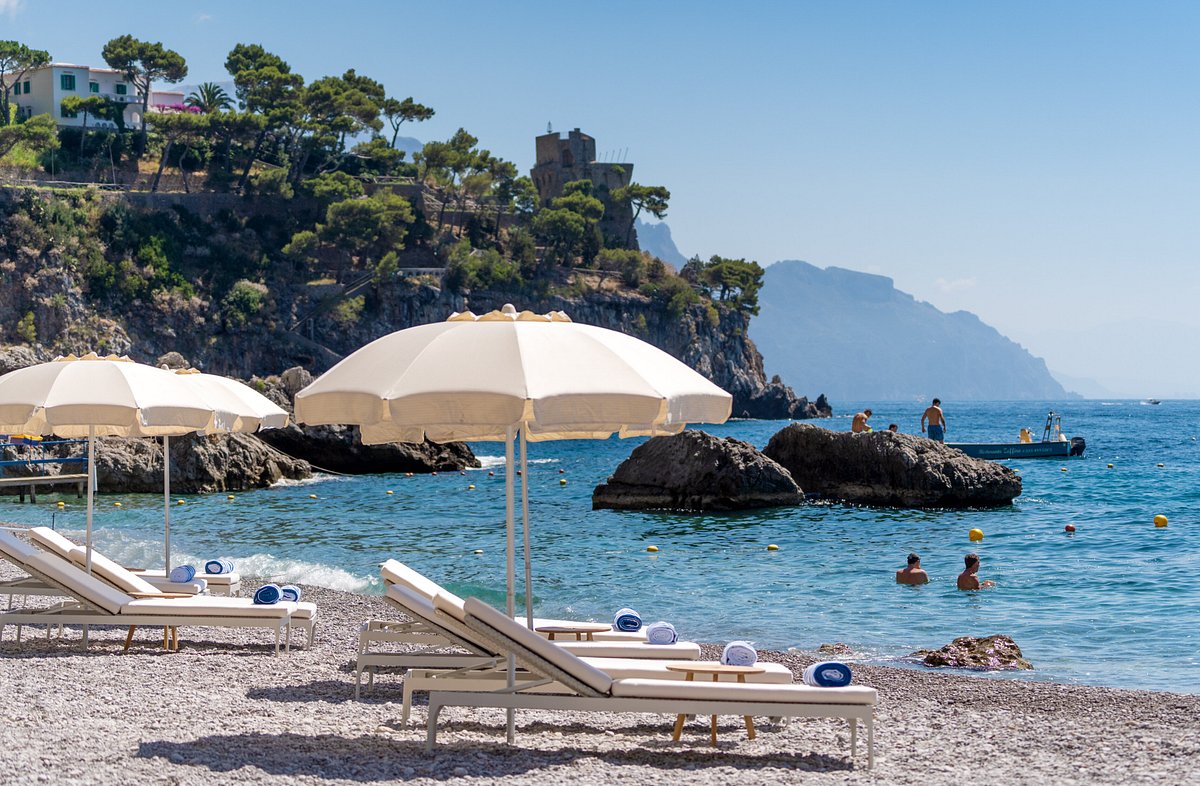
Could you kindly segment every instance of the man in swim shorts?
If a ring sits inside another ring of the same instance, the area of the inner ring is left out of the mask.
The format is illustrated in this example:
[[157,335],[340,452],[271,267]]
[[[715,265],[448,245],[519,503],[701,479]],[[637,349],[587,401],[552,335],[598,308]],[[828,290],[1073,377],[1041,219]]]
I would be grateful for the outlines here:
[[907,559],[907,564],[905,568],[896,571],[896,582],[900,584],[911,585],[917,585],[924,584],[929,582],[928,574],[921,568],[919,555],[911,552]]
[[977,575],[980,564],[980,560],[977,554],[971,553],[964,556],[965,566],[965,570],[957,577],[957,589],[970,591],[994,586],[994,582],[989,580],[980,581]]
[[928,437],[932,440],[943,442],[946,428],[946,422],[944,414],[940,406],[940,399],[934,398],[930,407],[926,409],[921,418],[921,427],[922,433],[926,433],[926,421],[928,421]]
[[867,408],[853,416],[852,425],[852,433],[862,433],[872,431],[867,422],[872,415],[872,410]]

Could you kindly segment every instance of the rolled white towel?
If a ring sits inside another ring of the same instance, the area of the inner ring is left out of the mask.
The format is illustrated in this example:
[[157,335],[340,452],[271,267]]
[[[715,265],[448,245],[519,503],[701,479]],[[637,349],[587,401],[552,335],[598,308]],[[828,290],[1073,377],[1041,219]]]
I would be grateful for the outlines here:
[[724,648],[721,659],[721,664],[733,666],[754,666],[757,661],[757,653],[752,643],[744,641],[734,641],[728,643]]

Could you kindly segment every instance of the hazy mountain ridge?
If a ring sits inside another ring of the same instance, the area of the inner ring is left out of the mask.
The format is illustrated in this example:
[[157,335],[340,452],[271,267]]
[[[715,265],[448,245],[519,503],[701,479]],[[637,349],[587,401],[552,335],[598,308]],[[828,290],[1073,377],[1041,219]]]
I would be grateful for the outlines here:
[[802,261],[788,260],[767,267],[759,300],[761,311],[751,322],[750,334],[762,353],[768,374],[779,374],[799,385],[823,390],[834,400],[924,400],[936,396],[949,400],[1051,400],[1075,397],[1053,378],[1043,361],[980,320],[975,314],[964,311],[946,313],[896,289],[891,278],[833,267],[822,269]]

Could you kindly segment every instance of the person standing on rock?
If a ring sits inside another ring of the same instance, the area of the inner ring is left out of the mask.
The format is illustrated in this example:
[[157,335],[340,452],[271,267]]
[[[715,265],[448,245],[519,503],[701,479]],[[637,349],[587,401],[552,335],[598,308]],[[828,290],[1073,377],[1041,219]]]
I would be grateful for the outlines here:
[[871,428],[867,422],[873,414],[871,409],[867,408],[860,412],[856,413],[853,417],[851,429],[853,433],[861,433],[870,432]]
[[900,584],[911,585],[921,585],[929,582],[929,577],[926,571],[921,568],[920,557],[915,553],[909,553],[906,567],[896,572],[896,582]]
[[989,580],[980,581],[977,575],[978,570],[980,566],[980,559],[976,553],[969,553],[964,557],[965,565],[965,570],[957,577],[957,589],[962,590],[971,591],[994,586],[994,582]]
[[926,433],[926,423],[928,420],[928,435],[929,439],[940,442],[944,442],[944,438],[946,427],[946,422],[944,414],[940,406],[940,399],[934,398],[930,407],[926,409],[921,418],[921,427],[922,433]]

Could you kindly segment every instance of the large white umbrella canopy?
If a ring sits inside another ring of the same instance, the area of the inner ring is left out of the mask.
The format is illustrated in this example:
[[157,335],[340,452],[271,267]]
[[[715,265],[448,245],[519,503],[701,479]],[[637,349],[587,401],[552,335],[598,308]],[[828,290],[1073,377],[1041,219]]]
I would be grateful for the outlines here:
[[87,566],[90,572],[95,475],[94,460],[94,441],[96,436],[174,436],[209,428],[214,418],[214,410],[198,391],[173,373],[112,355],[101,357],[90,353],[81,357],[70,356],[13,371],[0,377],[0,432],[54,434],[65,438],[88,438],[87,527]]

